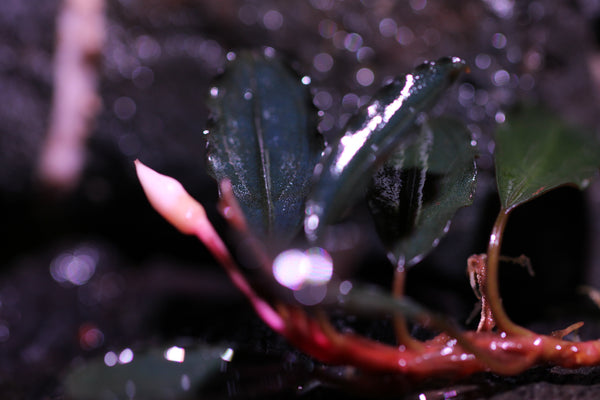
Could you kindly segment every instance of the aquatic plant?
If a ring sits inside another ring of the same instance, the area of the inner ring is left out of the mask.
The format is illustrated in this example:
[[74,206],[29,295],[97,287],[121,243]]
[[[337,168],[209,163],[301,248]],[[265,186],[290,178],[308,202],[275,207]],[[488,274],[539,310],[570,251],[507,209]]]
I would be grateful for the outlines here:
[[[600,147],[592,137],[566,126],[554,116],[535,109],[522,109],[510,115],[496,133],[496,178],[501,207],[489,239],[487,253],[470,257],[468,263],[471,284],[481,302],[481,317],[477,331],[463,331],[447,318],[429,311],[404,295],[405,272],[414,266],[437,245],[457,209],[470,205],[476,187],[476,152],[469,132],[458,120],[427,115],[440,96],[467,68],[463,60],[455,57],[428,62],[385,86],[347,123],[340,136],[326,145],[317,130],[306,87],[275,53],[240,52],[210,89],[208,104],[213,116],[206,132],[208,168],[219,184],[221,213],[243,243],[243,264],[258,266],[269,285],[253,287],[203,209],[176,180],[160,174],[136,161],[137,175],[152,206],[181,232],[199,237],[265,323],[299,349],[325,364],[354,366],[362,371],[396,373],[415,381],[431,377],[463,377],[482,370],[502,374],[517,374],[536,365],[547,363],[571,368],[600,364],[600,341],[576,342],[564,338],[583,324],[577,323],[549,335],[533,332],[512,322],[503,307],[497,280],[503,234],[511,212],[522,204],[560,186],[571,184],[584,189],[600,167]],[[365,197],[394,272],[391,293],[342,279],[336,273],[336,262],[330,254],[332,226],[345,216],[359,198]],[[397,342],[391,343],[337,330],[329,320],[331,310],[393,319]],[[407,327],[407,318],[439,333],[433,339],[422,341],[412,337]]]

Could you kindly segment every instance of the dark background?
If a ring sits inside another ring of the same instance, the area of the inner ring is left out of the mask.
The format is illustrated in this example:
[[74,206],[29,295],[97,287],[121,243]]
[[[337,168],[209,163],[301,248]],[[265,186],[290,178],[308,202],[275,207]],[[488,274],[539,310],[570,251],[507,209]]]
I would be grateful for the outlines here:
[[[463,57],[472,69],[445,97],[433,112],[456,115],[468,125],[479,145],[479,181],[474,207],[459,211],[450,232],[437,249],[409,274],[408,295],[464,324],[475,302],[465,271],[467,256],[484,251],[498,207],[493,178],[493,133],[496,125],[511,108],[520,103],[539,104],[597,135],[600,76],[600,3],[592,0],[512,2],[504,1],[361,0],[259,1],[107,0],[106,42],[100,69],[101,111],[86,144],[84,169],[78,183],[68,191],[47,187],[35,174],[48,123],[53,88],[52,69],[58,1],[4,0],[0,4],[0,278],[0,392],[3,398],[63,398],[62,377],[75,364],[128,346],[137,350],[186,338],[193,342],[231,342],[248,352],[248,360],[235,375],[224,375],[213,396],[227,396],[227,380],[245,381],[254,364],[277,368],[291,350],[260,323],[200,243],[178,233],[150,208],[134,175],[133,160],[138,158],[155,170],[177,178],[207,209],[210,217],[225,236],[227,230],[215,211],[216,185],[204,172],[204,131],[208,114],[204,102],[211,80],[222,70],[228,52],[241,48],[271,46],[286,56],[299,74],[311,76],[315,105],[323,111],[319,127],[326,138],[336,134],[347,119],[387,78],[406,72],[423,61],[447,55]],[[509,315],[518,322],[546,333],[585,318],[582,338],[600,337],[600,312],[576,289],[583,284],[600,287],[600,188],[597,183],[584,193],[566,187],[517,209],[508,224],[503,254],[530,256],[537,275],[532,279],[520,267],[502,267],[502,292]],[[475,386],[472,397],[517,398],[596,398],[600,393],[597,369],[573,371],[541,368],[517,378],[477,377],[460,388]],[[352,269],[358,278],[388,286],[392,271],[366,225],[361,241],[367,244]],[[87,256],[95,270],[88,280],[80,285],[58,282],[51,273],[52,266],[71,256]],[[306,379],[302,372],[286,386],[257,380],[261,397],[293,394],[296,380]],[[374,75],[373,84],[359,85],[355,73],[367,67]],[[318,388],[305,396],[323,397],[344,392],[339,388]],[[118,109],[119,98],[135,104],[134,112],[124,116]],[[388,327],[382,322],[371,329],[375,336]],[[90,328],[98,340],[85,341]]]

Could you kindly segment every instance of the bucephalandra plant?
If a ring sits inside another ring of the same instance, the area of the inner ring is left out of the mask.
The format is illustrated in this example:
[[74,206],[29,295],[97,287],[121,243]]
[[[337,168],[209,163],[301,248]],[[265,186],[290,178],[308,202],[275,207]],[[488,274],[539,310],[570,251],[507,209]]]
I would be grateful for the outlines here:
[[[476,185],[475,148],[468,130],[457,120],[426,115],[446,88],[467,69],[463,60],[454,57],[426,63],[387,85],[349,121],[340,136],[326,146],[316,130],[316,121],[305,85],[272,53],[241,51],[211,87],[208,103],[212,116],[206,135],[208,168],[219,184],[221,213],[239,237],[245,238],[245,263],[258,265],[279,288],[266,294],[251,285],[201,207],[176,180],[157,173],[136,160],[137,175],[152,206],[181,232],[199,237],[265,323],[299,349],[325,364],[352,366],[362,370],[402,374],[414,380],[437,376],[460,377],[481,371],[515,375],[537,364],[548,363],[572,368],[600,363],[600,341],[574,342],[563,338],[582,324],[578,323],[550,335],[536,333],[515,324],[504,311],[498,286],[498,273],[503,233],[512,209],[561,185],[572,184],[584,188],[600,167],[600,147],[595,140],[557,122],[555,117],[530,108],[510,116],[496,134],[496,172],[501,208],[490,237],[487,253],[469,259],[471,282],[482,304],[480,325],[476,331],[462,331],[447,319],[430,312],[403,295],[406,269],[417,265],[449,229],[449,222],[458,208],[470,205]],[[328,253],[328,231],[361,197],[365,197],[394,271],[391,295],[384,289],[361,288],[360,283],[343,280],[335,273],[335,262]],[[385,343],[353,333],[340,332],[330,323],[328,311],[335,310],[372,317],[393,318],[397,343]],[[409,335],[406,318],[440,333],[434,338],[423,342]],[[298,234],[303,231],[304,249],[289,250]]]

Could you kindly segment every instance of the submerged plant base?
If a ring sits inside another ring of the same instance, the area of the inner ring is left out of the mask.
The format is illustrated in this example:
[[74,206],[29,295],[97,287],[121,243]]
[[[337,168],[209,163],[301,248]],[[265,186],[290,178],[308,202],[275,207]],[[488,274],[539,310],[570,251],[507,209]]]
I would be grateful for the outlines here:
[[[537,365],[548,364],[570,368],[575,368],[600,364],[600,341],[574,342],[563,339],[566,335],[579,328],[583,323],[578,323],[550,335],[541,335],[520,327],[515,329],[509,320],[495,321],[493,309],[486,311],[486,320],[477,331],[462,332],[431,314],[423,313],[416,320],[442,332],[432,340],[421,342],[416,346],[405,343],[390,345],[358,335],[338,332],[329,322],[327,316],[323,313],[310,314],[301,307],[284,303],[272,304],[262,299],[247,282],[227,248],[208,220],[201,205],[192,198],[177,181],[153,171],[138,161],[136,165],[139,179],[150,202],[158,212],[182,232],[195,235],[203,242],[223,267],[233,282],[248,298],[256,312],[269,327],[284,337],[295,347],[326,364],[352,366],[366,371],[401,374],[414,381],[435,377],[446,378],[462,378],[478,372],[491,372],[504,375],[518,374]],[[228,185],[222,185],[223,200],[232,204],[222,204],[223,215],[241,232],[245,229],[243,219],[236,210],[233,197],[227,195]],[[479,286],[483,297],[489,294],[489,288]],[[507,325],[512,329],[493,331],[494,325],[501,328]],[[258,260],[266,260],[259,255]],[[255,252],[261,253],[258,247]]]

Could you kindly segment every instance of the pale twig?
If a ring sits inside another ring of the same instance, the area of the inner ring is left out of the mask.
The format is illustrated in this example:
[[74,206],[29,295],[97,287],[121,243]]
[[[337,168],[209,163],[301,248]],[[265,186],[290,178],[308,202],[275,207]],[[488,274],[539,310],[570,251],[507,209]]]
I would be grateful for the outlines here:
[[67,190],[77,185],[85,160],[85,142],[94,121],[101,107],[101,100],[97,93],[99,60],[101,56],[105,37],[104,0],[64,0],[61,10],[57,18],[56,45],[54,60],[54,89],[48,131],[41,153],[37,174],[44,185]]

